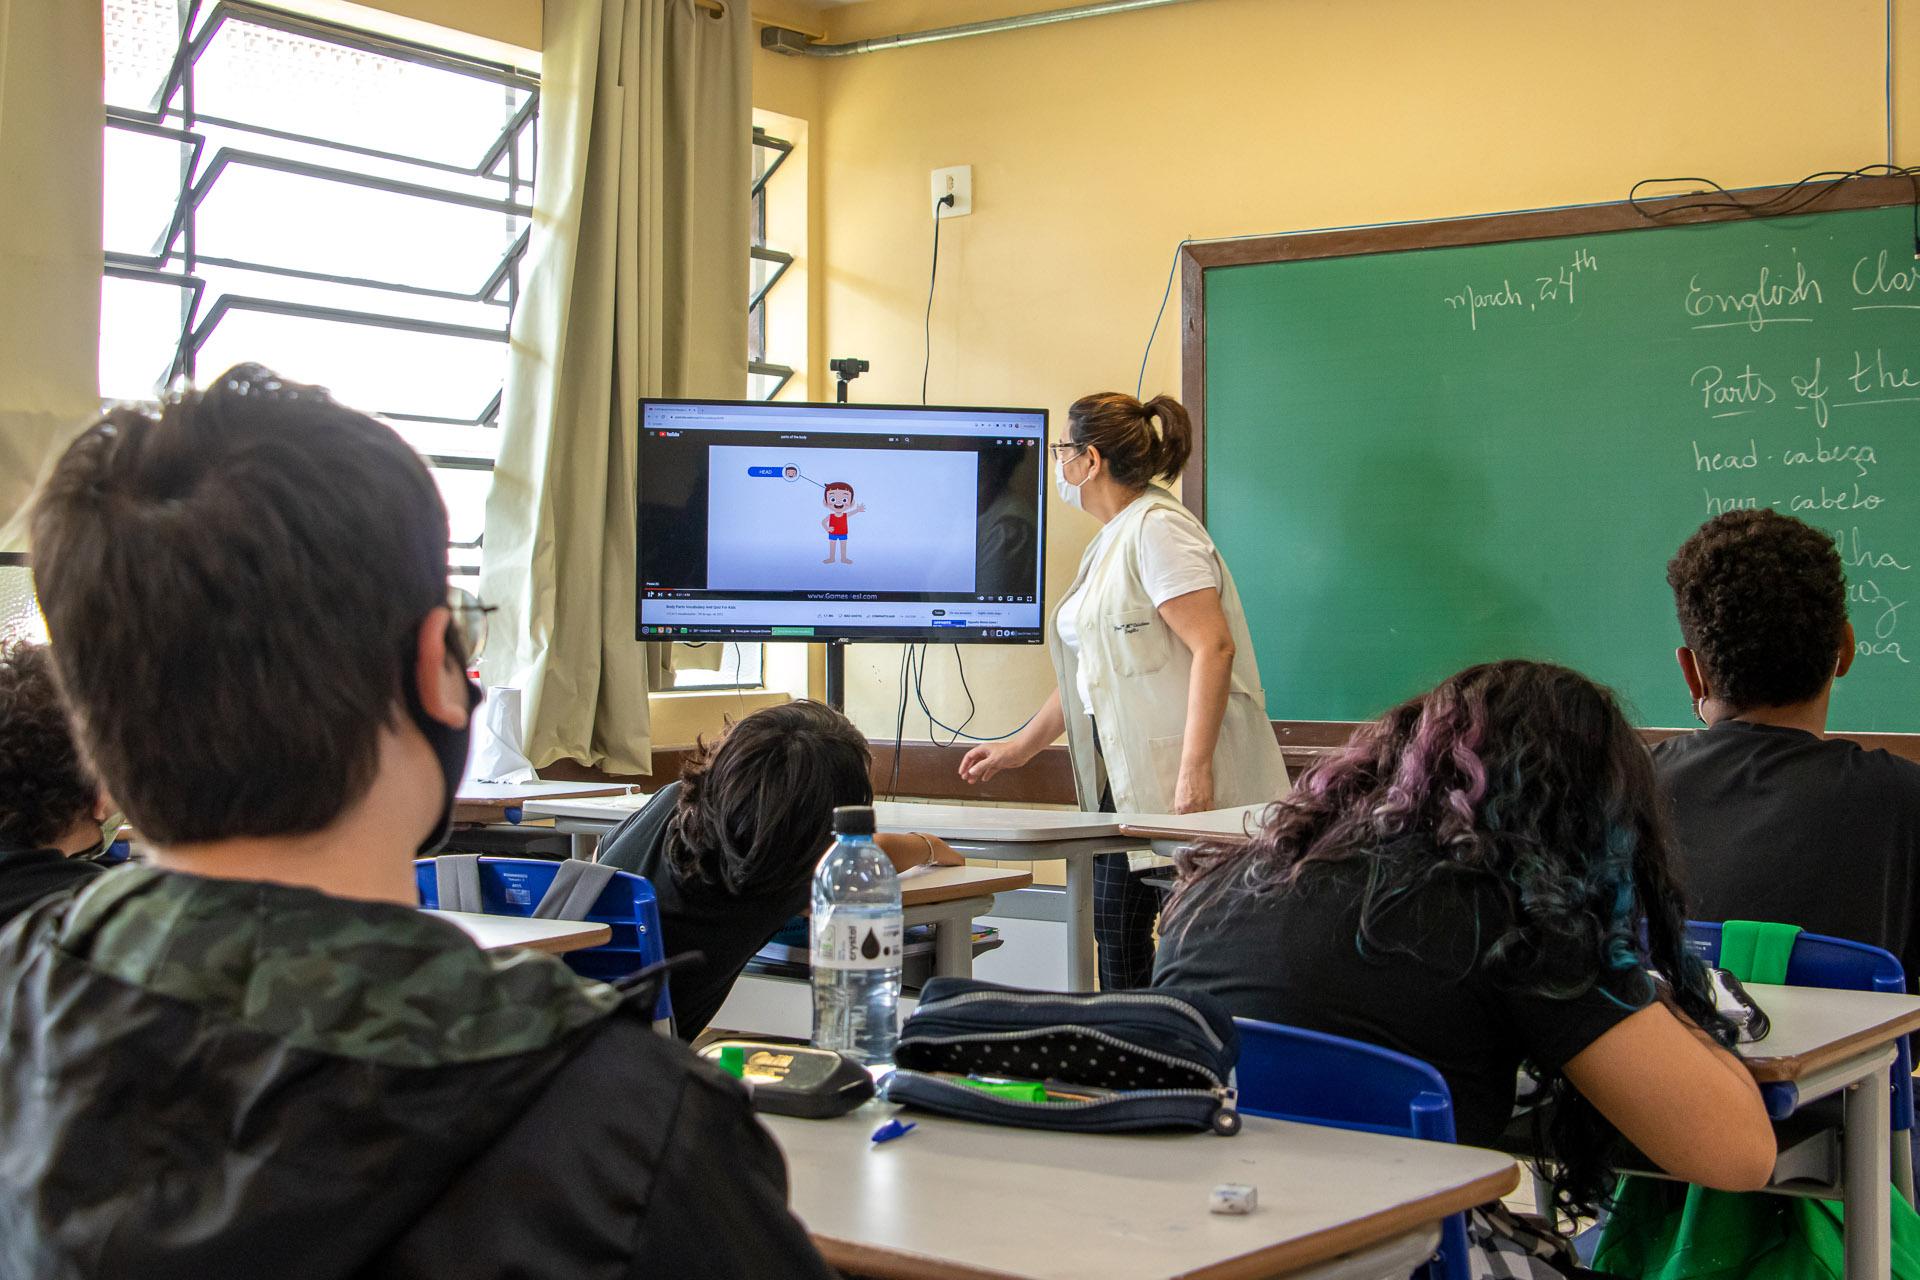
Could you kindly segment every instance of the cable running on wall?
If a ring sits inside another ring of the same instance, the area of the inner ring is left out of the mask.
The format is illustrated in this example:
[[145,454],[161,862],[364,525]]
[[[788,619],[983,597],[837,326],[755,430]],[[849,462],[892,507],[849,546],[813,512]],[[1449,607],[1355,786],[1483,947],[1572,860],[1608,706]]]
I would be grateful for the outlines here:
[[933,213],[934,233],[928,294],[924,322],[924,345],[921,405],[927,404],[928,384],[931,353],[931,314],[936,290],[941,217],[941,209],[954,204],[954,197],[948,193],[935,202]]

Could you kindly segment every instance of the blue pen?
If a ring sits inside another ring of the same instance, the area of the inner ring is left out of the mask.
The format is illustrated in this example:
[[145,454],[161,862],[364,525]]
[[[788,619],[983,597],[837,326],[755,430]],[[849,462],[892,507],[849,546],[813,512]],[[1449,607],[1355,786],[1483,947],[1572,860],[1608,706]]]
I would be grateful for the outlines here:
[[870,1138],[875,1145],[899,1138],[917,1127],[915,1122],[902,1122],[896,1118],[888,1120],[876,1129]]

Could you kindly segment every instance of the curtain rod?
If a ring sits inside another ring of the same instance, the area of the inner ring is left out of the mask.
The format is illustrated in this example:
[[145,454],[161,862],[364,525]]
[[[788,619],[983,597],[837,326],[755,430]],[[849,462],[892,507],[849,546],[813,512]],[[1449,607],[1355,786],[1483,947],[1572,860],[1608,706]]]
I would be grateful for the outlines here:
[[[762,27],[779,27],[784,30],[792,30],[813,40],[824,40],[826,33],[788,27],[784,20],[770,18],[758,13],[751,13],[751,20]],[[725,16],[727,9],[726,0],[693,0],[695,7],[709,11],[717,17]]]
[[[814,43],[805,33],[770,22],[761,32],[761,47],[784,54],[818,57],[839,57],[1027,28],[1189,2],[1185,0],[1106,0],[1102,2],[924,31],[885,36],[837,44]],[[715,0],[696,0],[701,3],[711,3]]]

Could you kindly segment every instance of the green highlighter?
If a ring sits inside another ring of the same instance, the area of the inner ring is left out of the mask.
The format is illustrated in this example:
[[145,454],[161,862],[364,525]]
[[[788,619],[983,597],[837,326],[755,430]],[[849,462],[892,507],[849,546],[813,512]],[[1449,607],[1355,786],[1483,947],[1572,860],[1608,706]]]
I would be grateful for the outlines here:
[[955,1076],[952,1082],[1008,1100],[1041,1103],[1047,1101],[1048,1094],[1045,1085],[1039,1082],[965,1076]]

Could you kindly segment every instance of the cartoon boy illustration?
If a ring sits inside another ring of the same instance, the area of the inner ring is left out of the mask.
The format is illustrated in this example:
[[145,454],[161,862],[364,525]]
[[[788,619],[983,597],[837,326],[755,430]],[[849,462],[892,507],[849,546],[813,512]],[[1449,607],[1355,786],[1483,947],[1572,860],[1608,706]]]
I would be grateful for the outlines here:
[[866,511],[865,505],[854,506],[854,488],[846,482],[834,482],[824,485],[823,500],[830,513],[821,521],[828,537],[828,555],[821,563],[830,564],[835,562],[837,550],[840,563],[852,565],[847,555],[848,517]]

